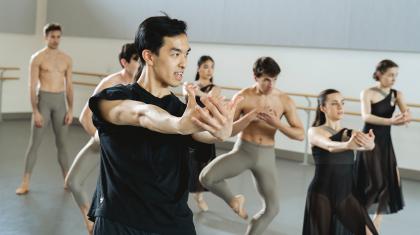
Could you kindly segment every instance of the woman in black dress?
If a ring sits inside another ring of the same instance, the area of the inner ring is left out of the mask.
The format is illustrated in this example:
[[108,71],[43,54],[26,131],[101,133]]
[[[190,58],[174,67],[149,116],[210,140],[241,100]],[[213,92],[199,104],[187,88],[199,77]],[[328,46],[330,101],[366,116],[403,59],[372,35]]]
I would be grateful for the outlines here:
[[[190,181],[189,190],[192,194],[197,203],[198,208],[202,211],[208,211],[208,206],[203,197],[203,192],[208,190],[203,187],[199,181],[199,176],[203,168],[212,160],[216,157],[216,152],[214,144],[207,144],[199,142],[195,142],[194,146],[190,150],[191,155],[190,159],[191,169]],[[196,98],[198,104],[203,107],[203,103],[200,101],[200,97],[210,95],[214,97],[219,97],[221,91],[219,87],[215,86],[213,82],[214,64],[214,60],[209,56],[205,55],[201,56],[197,64],[198,66],[196,75],[194,83]]]
[[354,158],[354,150],[370,150],[374,148],[374,136],[372,130],[368,134],[340,127],[340,121],[343,116],[343,96],[336,90],[332,89],[328,89],[320,93],[318,100],[318,104],[315,121],[308,132],[308,137],[312,147],[312,152],[315,163],[315,175],[308,189],[305,211],[303,230],[303,235],[365,235],[368,229],[374,234],[378,234],[366,210],[358,200],[354,192],[353,172]]
[[[357,188],[362,202],[366,208],[375,213],[374,219],[374,223],[378,231],[382,218],[382,214],[395,213],[403,208],[404,203],[401,185],[397,164],[390,133],[392,125],[402,125],[406,124],[410,121],[411,117],[402,93],[392,88],[398,73],[398,65],[394,62],[390,60],[383,60],[378,64],[372,77],[378,82],[377,86],[365,90],[361,92],[362,116],[365,123],[364,132],[368,130],[372,129],[376,137],[375,142],[376,146],[373,151],[365,152],[358,152],[357,157],[355,171]],[[393,117],[396,105],[398,105],[401,113]]]

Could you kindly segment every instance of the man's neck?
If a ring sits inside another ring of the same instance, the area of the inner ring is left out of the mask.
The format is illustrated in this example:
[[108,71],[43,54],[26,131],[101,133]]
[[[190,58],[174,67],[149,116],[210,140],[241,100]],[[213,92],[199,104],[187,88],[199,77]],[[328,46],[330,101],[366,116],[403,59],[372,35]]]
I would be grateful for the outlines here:
[[47,46],[43,49],[47,52],[52,53],[57,53],[59,51],[58,48],[51,48]]
[[255,86],[254,84],[255,92],[256,94],[262,96],[267,96],[271,94],[273,90],[273,89],[268,92],[265,92],[260,89],[257,84]]
[[170,94],[169,86],[165,84],[164,84],[158,80],[153,72],[146,66],[145,70],[143,72],[140,77],[137,81],[138,84],[154,96],[160,98]]
[[121,79],[123,82],[128,84],[129,82],[130,84],[133,79],[132,75],[128,73],[125,69],[124,69],[120,71],[120,75],[122,79]]

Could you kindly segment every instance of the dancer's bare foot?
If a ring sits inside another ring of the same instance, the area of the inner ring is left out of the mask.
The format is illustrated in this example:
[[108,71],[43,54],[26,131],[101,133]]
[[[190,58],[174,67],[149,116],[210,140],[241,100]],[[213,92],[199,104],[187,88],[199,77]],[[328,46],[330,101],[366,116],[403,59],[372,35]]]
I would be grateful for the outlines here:
[[242,218],[246,220],[247,218],[248,220],[248,215],[244,207],[245,199],[246,198],[242,195],[238,195],[234,197],[233,197],[230,202],[229,205],[233,210],[236,214],[237,214]]
[[25,184],[22,183],[16,190],[16,194],[19,195],[24,195],[28,193],[29,191],[29,185]]
[[204,212],[208,211],[208,206],[203,197],[202,193],[195,193],[193,197],[195,198],[197,205],[200,210]]
[[21,185],[16,189],[16,194],[19,195],[24,195],[28,193],[29,191],[29,176],[30,178],[29,174],[25,174],[22,181]]

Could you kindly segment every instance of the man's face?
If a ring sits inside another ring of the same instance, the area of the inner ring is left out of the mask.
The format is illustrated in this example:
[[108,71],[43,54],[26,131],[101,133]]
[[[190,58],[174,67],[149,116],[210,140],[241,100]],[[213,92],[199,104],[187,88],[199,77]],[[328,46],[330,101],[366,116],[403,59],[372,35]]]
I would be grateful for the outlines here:
[[277,81],[277,76],[273,77],[272,77],[268,75],[264,74],[259,77],[255,77],[256,83],[257,81],[257,86],[260,91],[265,94],[267,94],[271,92],[275,85],[276,79]]
[[179,86],[182,82],[184,71],[186,67],[187,63],[187,59],[190,49],[187,36],[184,34],[171,37],[164,37],[163,46],[159,50],[159,55],[152,54],[152,58],[153,62],[152,68],[157,79],[165,86],[169,86],[174,87]]
[[131,58],[129,64],[125,59],[121,59],[124,61],[122,63],[124,68],[128,74],[132,77],[134,77],[134,75],[137,71],[140,65],[139,61],[138,63],[138,58],[140,58],[136,55],[133,55]]
[[61,31],[57,30],[54,30],[54,31],[47,32],[49,33],[45,36],[45,38],[48,48],[55,49],[57,49],[59,45],[61,38]]

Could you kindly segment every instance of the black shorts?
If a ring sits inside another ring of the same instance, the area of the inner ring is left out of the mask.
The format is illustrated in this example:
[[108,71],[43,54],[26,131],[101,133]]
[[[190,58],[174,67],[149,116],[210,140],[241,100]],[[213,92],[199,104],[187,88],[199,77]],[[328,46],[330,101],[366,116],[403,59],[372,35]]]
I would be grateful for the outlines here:
[[136,229],[107,219],[102,217],[96,217],[93,232],[94,235],[158,235],[160,234],[148,232],[142,231]]

